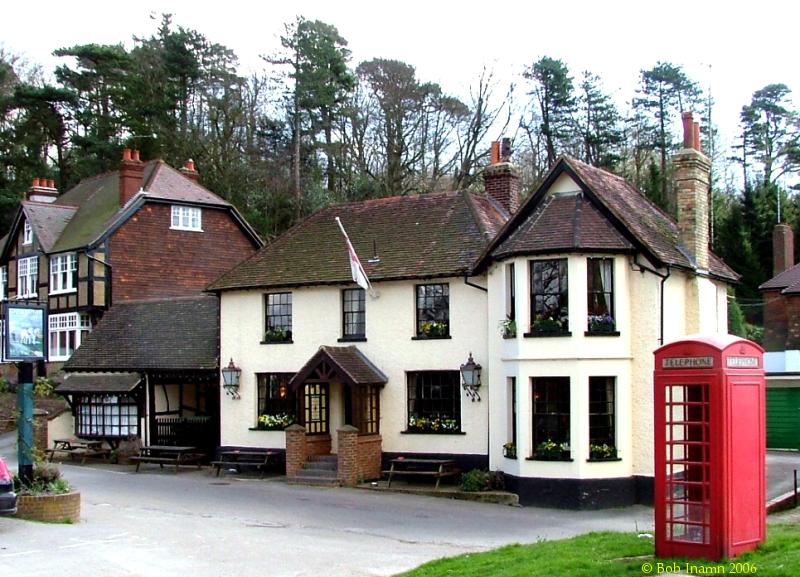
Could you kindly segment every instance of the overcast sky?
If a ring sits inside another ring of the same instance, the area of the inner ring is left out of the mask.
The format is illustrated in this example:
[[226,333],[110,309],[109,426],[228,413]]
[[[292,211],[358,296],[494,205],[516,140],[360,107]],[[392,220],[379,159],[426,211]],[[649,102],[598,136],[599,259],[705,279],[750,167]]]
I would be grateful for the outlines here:
[[409,0],[394,2],[299,0],[280,2],[227,0],[222,2],[179,0],[91,0],[71,2],[10,0],[4,3],[0,17],[0,41],[7,51],[26,56],[31,62],[43,64],[48,73],[58,61],[50,55],[54,49],[84,43],[123,43],[130,48],[132,35],[149,36],[155,31],[160,13],[172,13],[176,24],[202,32],[209,40],[231,47],[240,59],[242,72],[263,68],[259,55],[275,52],[285,23],[300,15],[335,25],[349,44],[355,63],[376,57],[398,59],[415,66],[420,80],[438,82],[446,91],[463,97],[484,66],[493,67],[498,77],[519,83],[522,69],[544,55],[562,59],[576,78],[586,69],[601,76],[605,89],[622,102],[631,99],[642,69],[650,68],[659,60],[682,65],[690,77],[711,90],[716,102],[715,119],[728,141],[736,134],[739,109],[748,102],[754,91],[770,83],[782,82],[794,90],[800,90],[797,41],[797,17],[785,7],[793,4],[776,0],[709,2],[704,0],[661,2],[617,0],[581,0],[569,2]]

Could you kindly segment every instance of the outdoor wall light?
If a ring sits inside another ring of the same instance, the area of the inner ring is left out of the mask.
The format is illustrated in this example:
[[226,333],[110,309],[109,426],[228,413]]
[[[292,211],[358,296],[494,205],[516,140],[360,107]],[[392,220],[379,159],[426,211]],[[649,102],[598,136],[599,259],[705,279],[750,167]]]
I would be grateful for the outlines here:
[[222,368],[221,371],[223,382],[223,387],[226,393],[236,399],[240,399],[239,388],[242,369],[236,366],[231,357],[231,359],[227,367]]
[[462,386],[467,395],[474,401],[482,401],[478,392],[481,385],[481,375],[482,367],[474,362],[471,351],[467,363],[461,365],[460,370],[462,377]]

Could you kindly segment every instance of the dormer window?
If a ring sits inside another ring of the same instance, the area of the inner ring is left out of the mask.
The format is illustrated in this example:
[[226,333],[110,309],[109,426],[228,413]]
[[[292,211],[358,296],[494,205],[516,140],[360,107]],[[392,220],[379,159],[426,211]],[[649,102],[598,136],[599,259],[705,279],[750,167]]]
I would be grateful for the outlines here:
[[23,240],[22,245],[29,245],[33,243],[33,234],[31,225],[29,221],[25,220],[23,228]]
[[50,290],[51,294],[71,292],[75,292],[75,273],[77,266],[77,260],[75,252],[66,254],[57,255],[50,258]]
[[201,209],[197,207],[183,206],[174,204],[171,208],[171,229],[181,230],[196,231],[202,232],[202,226]]

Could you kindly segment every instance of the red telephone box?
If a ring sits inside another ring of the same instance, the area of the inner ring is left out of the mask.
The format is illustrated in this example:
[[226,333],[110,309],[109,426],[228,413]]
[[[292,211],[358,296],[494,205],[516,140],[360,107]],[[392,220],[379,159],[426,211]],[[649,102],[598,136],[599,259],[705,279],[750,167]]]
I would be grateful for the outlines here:
[[654,394],[655,474],[654,498],[656,556],[661,557],[681,556],[714,560],[729,558],[756,547],[765,537],[766,502],[765,459],[766,442],[765,385],[762,348],[753,342],[730,335],[692,335],[684,340],[668,344],[655,351]]

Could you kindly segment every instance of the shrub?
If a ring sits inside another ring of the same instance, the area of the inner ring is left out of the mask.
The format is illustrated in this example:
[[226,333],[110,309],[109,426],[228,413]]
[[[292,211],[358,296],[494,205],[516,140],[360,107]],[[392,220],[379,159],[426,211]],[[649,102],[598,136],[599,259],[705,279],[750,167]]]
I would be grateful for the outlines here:
[[54,384],[48,378],[44,377],[40,377],[36,379],[34,385],[33,390],[35,397],[44,398],[52,396],[54,394],[55,388]]
[[474,469],[461,475],[461,487],[464,492],[474,492],[485,491],[490,488],[490,473],[478,469]]
[[30,485],[23,485],[19,477],[15,475],[14,480],[15,491],[24,495],[61,494],[69,492],[71,488],[67,480],[61,477],[61,472],[57,467],[51,464],[35,464],[33,471],[33,477]]

